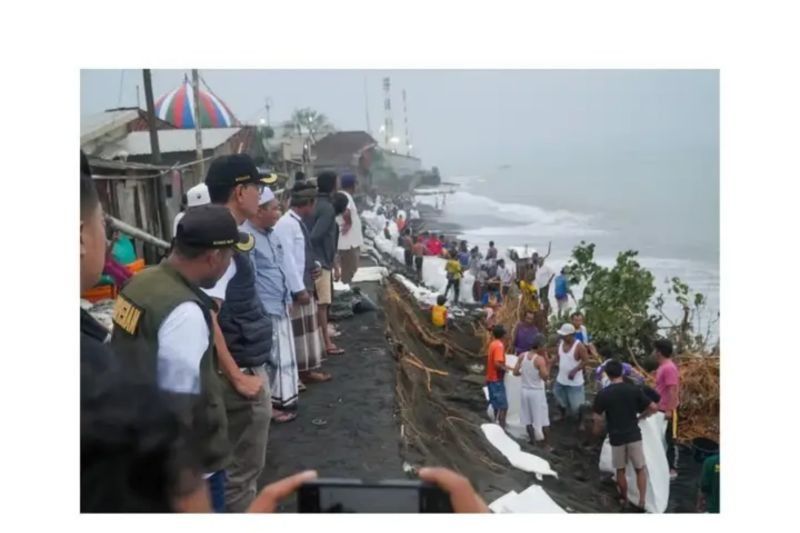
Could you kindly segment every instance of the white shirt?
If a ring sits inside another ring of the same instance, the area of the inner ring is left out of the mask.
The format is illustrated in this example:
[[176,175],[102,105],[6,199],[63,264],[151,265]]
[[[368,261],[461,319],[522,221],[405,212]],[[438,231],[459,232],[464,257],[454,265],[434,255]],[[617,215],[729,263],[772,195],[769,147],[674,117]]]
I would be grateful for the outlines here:
[[501,281],[502,285],[509,285],[511,282],[513,277],[512,273],[510,269],[506,267],[498,267],[497,274]]
[[227,286],[230,281],[236,274],[237,270],[235,262],[232,260],[228,268],[221,278],[217,282],[213,288],[209,289],[202,289],[209,297],[223,301],[225,300]]
[[289,278],[289,285],[292,291],[296,292],[296,287],[304,287],[305,261],[306,261],[305,254],[306,248],[305,237],[301,225],[303,223],[299,216],[290,209],[289,211],[282,216],[273,228],[274,233],[281,241],[286,251],[285,257],[287,260],[287,275]]
[[201,309],[195,302],[185,302],[175,308],[162,323],[158,331],[157,378],[159,389],[177,393],[200,394],[200,363],[203,355],[208,348],[209,330]]
[[351,226],[349,230],[346,234],[342,233],[344,226],[344,221],[342,216],[337,217],[340,232],[338,244],[338,250],[348,250],[355,247],[359,247],[363,246],[363,237],[361,220],[358,213],[355,203],[351,195],[345,191],[341,191],[348,199],[347,209],[350,213],[351,222]]
[[173,231],[172,233],[173,237],[176,236],[177,232],[177,228],[180,221],[183,217],[185,214],[185,210],[184,212],[180,212],[175,216],[173,224]]
[[538,290],[549,284],[551,279],[554,275],[554,272],[545,264],[538,268],[535,279],[535,283]]

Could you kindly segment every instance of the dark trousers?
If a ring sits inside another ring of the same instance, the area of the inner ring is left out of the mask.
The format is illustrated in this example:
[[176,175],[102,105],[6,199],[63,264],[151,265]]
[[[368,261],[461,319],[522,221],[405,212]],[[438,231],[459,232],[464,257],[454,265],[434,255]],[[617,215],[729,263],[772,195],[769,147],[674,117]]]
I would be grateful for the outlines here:
[[481,302],[482,296],[482,289],[480,281],[475,280],[472,287],[473,300],[478,303]]
[[405,251],[404,249],[404,256],[405,266],[409,269],[413,268],[413,255],[411,250],[410,249],[406,249]]
[[444,295],[446,298],[451,286],[454,290],[454,295],[455,293],[454,302],[458,303],[460,291],[460,279],[449,279],[447,285]]
[[414,260],[415,264],[416,272],[420,282],[422,281],[422,274],[423,256],[415,256]]
[[225,513],[225,470],[221,470],[216,472],[210,477],[207,480],[211,501],[213,512],[218,513]]
[[671,417],[667,422],[667,426],[665,434],[666,446],[666,454],[668,466],[671,470],[677,470],[676,465],[676,447],[674,442],[673,431],[673,421]]

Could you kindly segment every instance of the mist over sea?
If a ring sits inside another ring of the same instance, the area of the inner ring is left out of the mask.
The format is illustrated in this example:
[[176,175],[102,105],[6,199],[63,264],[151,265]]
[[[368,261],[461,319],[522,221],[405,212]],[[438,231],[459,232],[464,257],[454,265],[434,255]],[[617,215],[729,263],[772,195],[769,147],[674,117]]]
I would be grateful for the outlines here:
[[[639,250],[639,262],[655,275],[658,291],[666,292],[666,279],[676,276],[707,297],[707,311],[715,317],[719,309],[719,180],[718,161],[715,154],[684,154],[683,160],[673,157],[667,161],[655,156],[639,157],[613,162],[563,160],[524,166],[505,165],[493,171],[471,176],[446,176],[444,180],[460,184],[459,191],[447,197],[442,220],[462,225],[464,238],[484,248],[491,239],[500,247],[528,245],[544,252],[552,240],[551,267],[557,270],[566,263],[574,246],[582,240],[596,243],[595,258],[601,264],[612,265],[618,252],[630,249]],[[670,305],[667,309],[671,316],[679,316],[679,307]],[[423,200],[432,204],[436,199],[429,197]]]

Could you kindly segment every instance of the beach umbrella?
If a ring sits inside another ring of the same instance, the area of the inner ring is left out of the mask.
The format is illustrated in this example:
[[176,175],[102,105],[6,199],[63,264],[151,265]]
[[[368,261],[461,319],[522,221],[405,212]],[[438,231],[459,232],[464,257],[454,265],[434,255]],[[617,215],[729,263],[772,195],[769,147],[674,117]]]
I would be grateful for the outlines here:
[[[195,127],[194,116],[194,97],[191,82],[186,75],[182,84],[176,88],[160,97],[155,104],[155,113],[158,118],[184,129],[190,129]],[[200,122],[202,128],[225,127],[239,126],[239,122],[224,102],[211,92],[201,87],[199,91],[200,109]]]

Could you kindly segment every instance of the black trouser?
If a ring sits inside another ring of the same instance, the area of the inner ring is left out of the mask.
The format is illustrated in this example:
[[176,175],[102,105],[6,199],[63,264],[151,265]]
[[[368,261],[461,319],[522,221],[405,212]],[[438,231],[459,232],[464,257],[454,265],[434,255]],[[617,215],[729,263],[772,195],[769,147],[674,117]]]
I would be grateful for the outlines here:
[[422,280],[422,274],[423,256],[415,256],[414,260],[416,269],[417,275],[420,281]]
[[409,249],[405,249],[404,252],[404,256],[405,266],[410,269],[413,267],[413,255],[411,250]]
[[451,286],[454,290],[454,295],[455,293],[454,302],[458,304],[460,289],[460,279],[449,279],[447,285],[444,295],[446,298]]
[[673,419],[669,418],[667,421],[667,426],[665,435],[666,445],[666,455],[669,469],[673,470],[677,470],[676,465],[676,448],[673,435]]

